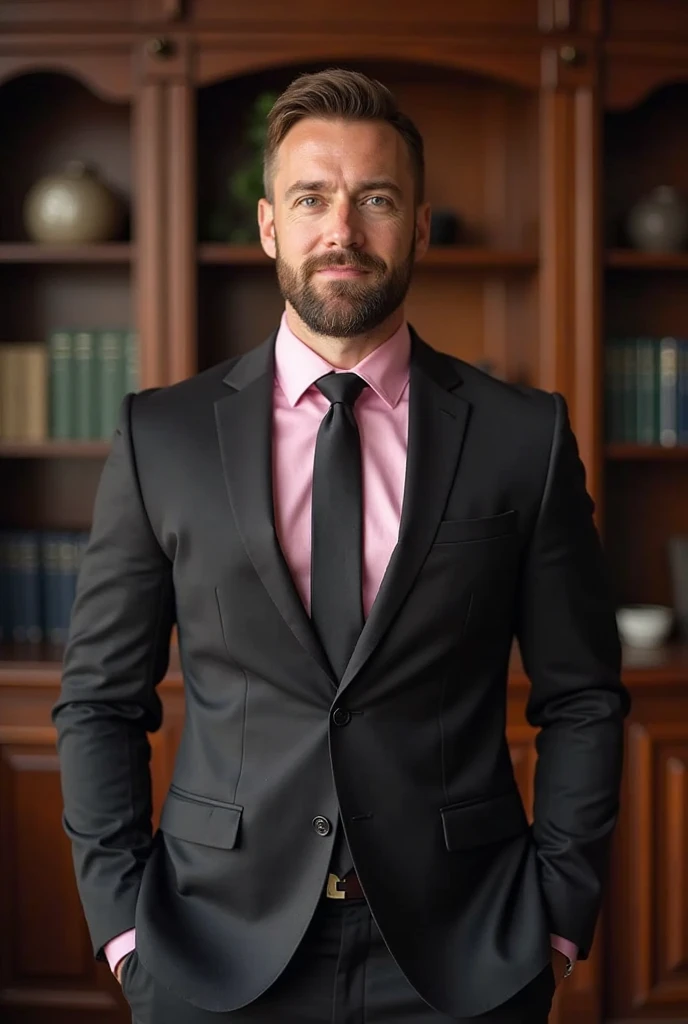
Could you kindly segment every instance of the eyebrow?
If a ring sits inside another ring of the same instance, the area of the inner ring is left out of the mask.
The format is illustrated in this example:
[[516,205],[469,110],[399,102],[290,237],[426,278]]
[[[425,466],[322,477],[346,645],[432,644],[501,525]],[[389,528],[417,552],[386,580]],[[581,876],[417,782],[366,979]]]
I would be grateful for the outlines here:
[[[298,194],[312,192],[327,192],[332,190],[325,181],[314,181],[298,180],[287,189],[284,196],[285,200],[290,198]],[[401,188],[390,179],[374,179],[360,183],[358,188],[358,192],[370,191],[388,191],[393,193],[400,198],[403,198],[403,193]]]

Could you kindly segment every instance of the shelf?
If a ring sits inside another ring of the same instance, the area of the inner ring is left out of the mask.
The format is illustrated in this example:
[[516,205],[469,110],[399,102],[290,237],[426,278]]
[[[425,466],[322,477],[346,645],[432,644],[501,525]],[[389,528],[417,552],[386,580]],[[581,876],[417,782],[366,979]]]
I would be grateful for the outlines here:
[[661,270],[688,271],[688,251],[674,252],[647,252],[630,249],[613,249],[607,251],[606,258],[607,267],[621,269],[619,268],[642,270]]
[[688,642],[669,643],[661,648],[647,650],[625,646],[622,649],[622,674],[624,682],[629,685],[650,684],[669,684],[680,683],[685,687],[688,682]]
[[218,243],[205,243],[198,246],[198,260],[203,264],[231,265],[242,266],[265,266],[274,265],[274,261],[266,255],[259,245],[234,245]]
[[10,243],[0,243],[0,263],[14,264],[19,263],[42,264],[87,264],[100,263],[121,264],[130,262],[136,248],[129,242],[115,243],[71,245],[52,245],[20,242]]
[[104,458],[110,453],[110,442],[102,441],[48,440],[42,441],[0,440],[0,458],[27,459],[78,458]]
[[605,445],[605,456],[609,461],[688,461],[688,445],[679,445],[670,447],[617,442]]
[[[632,688],[639,685],[676,686],[684,689],[688,683],[688,641],[669,644],[659,649],[647,650],[624,647],[622,674],[624,683]],[[0,686],[59,686],[62,669],[63,649],[41,645],[26,645],[14,647],[6,645],[0,647]],[[526,676],[516,648],[512,656],[509,669],[510,689],[517,693],[530,691],[530,684]],[[178,653],[172,646],[169,667],[163,685],[164,690],[179,691],[183,686],[183,679],[179,663]]]
[[[688,640],[671,642],[659,648],[646,650],[622,646],[622,681],[631,688],[638,685],[673,685],[685,688],[688,684]],[[515,643],[512,649],[509,667],[510,689],[526,694],[530,691],[530,683],[525,673],[517,644]]]
[[[438,247],[430,247],[425,257],[419,262],[418,267],[435,267],[475,269],[536,269],[538,264],[538,253],[522,250],[503,250],[473,247]],[[203,265],[268,266],[274,263],[259,246],[246,245],[246,246],[206,243],[198,246],[198,259]]]

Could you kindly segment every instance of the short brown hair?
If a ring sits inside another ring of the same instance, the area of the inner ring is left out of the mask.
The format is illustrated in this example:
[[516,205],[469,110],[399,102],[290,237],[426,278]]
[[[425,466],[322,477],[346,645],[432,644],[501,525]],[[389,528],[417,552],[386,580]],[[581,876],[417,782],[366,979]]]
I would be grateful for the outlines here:
[[301,120],[308,117],[350,120],[381,121],[388,123],[402,136],[408,147],[415,183],[415,197],[417,205],[423,201],[425,172],[423,139],[412,120],[399,110],[395,97],[389,89],[380,82],[356,71],[334,68],[315,73],[303,74],[296,78],[278,98],[268,114],[268,124],[264,154],[264,193],[271,203],[274,199],[273,190],[274,166],[278,148],[290,129]]

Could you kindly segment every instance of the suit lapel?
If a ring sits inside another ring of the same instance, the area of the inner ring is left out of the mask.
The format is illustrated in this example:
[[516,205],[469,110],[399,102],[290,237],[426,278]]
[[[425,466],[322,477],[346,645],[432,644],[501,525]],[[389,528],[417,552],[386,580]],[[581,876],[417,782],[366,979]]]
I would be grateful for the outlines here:
[[336,687],[329,664],[294,584],[275,532],[272,477],[272,415],[274,376],[274,333],[265,343],[238,360],[224,379],[234,391],[215,403],[216,421],[226,486],[237,527],[250,559],[267,592],[297,640],[327,675],[332,687]]
[[380,588],[341,682],[340,691],[359,673],[389,627],[407,595],[428,553],[455,477],[469,417],[470,404],[451,391],[460,385],[461,378],[453,362],[427,346],[412,332],[413,343],[409,387],[409,430],[406,475],[399,537]]

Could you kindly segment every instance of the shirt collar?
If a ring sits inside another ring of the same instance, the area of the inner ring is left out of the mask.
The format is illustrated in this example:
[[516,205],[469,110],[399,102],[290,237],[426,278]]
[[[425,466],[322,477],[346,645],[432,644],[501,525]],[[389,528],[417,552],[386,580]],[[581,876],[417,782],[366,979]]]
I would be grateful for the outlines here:
[[[392,408],[398,404],[409,378],[411,342],[408,325],[405,320],[393,335],[351,369],[365,380],[374,391]],[[282,317],[275,344],[275,372],[277,380],[292,408],[318,378],[336,369],[297,337],[288,326],[285,312]]]

